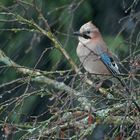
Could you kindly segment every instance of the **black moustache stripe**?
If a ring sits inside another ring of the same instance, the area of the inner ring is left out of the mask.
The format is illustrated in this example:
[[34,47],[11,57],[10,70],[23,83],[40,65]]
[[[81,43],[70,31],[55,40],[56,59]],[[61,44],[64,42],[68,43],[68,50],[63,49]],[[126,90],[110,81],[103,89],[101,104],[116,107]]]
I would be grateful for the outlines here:
[[86,39],[91,39],[91,37],[85,34],[83,34],[82,37]]

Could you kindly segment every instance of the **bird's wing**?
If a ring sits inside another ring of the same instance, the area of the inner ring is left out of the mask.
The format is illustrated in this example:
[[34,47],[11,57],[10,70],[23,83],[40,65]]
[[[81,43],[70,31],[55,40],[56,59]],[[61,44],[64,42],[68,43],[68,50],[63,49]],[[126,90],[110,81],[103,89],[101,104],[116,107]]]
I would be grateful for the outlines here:
[[119,73],[120,74],[118,66],[112,57],[107,54],[107,53],[104,52],[100,54],[100,58],[103,63],[104,63],[107,68],[112,74],[112,75],[116,77]]

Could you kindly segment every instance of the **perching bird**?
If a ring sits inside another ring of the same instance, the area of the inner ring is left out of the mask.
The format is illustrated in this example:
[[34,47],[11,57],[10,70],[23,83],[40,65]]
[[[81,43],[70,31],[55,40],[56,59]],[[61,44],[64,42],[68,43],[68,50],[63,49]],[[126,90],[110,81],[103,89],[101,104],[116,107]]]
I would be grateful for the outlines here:
[[[120,73],[117,65],[116,62],[115,62],[112,54],[107,47],[106,43],[104,42],[102,37],[97,27],[90,21],[83,25],[78,32],[75,32],[73,33],[79,37],[79,43],[77,49],[77,54],[82,64],[86,71],[92,74],[109,75],[111,75],[119,80],[121,84],[126,90],[130,95],[130,92],[126,85],[125,84],[121,79],[119,76]],[[140,108],[136,102],[132,99],[132,101],[135,105],[140,112]]]
[[103,40],[101,35],[98,29],[95,25],[92,24],[92,22],[88,22],[81,27],[79,32],[75,32],[74,34],[79,36],[79,43],[77,49],[77,54],[83,66],[89,73],[96,74],[106,74],[111,75],[111,74],[115,75],[120,73],[117,65],[113,59],[113,55],[112,54],[108,49],[104,41]]

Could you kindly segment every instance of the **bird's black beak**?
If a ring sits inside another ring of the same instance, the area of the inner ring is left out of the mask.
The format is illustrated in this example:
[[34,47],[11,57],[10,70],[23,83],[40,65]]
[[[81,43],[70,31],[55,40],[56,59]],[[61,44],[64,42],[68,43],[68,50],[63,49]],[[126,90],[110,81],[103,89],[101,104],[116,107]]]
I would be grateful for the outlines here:
[[78,31],[76,32],[74,32],[73,35],[78,36],[80,36],[86,39],[91,39],[91,37],[85,34],[83,34]]
[[84,36],[78,31],[74,32],[73,31],[73,35],[78,36]]

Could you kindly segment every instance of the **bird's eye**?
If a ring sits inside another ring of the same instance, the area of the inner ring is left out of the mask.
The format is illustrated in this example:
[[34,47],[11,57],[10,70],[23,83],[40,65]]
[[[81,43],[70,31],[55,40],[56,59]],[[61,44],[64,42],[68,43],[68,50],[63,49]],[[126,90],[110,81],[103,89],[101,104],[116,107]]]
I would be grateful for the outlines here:
[[87,30],[86,33],[89,34],[90,34],[90,30]]

